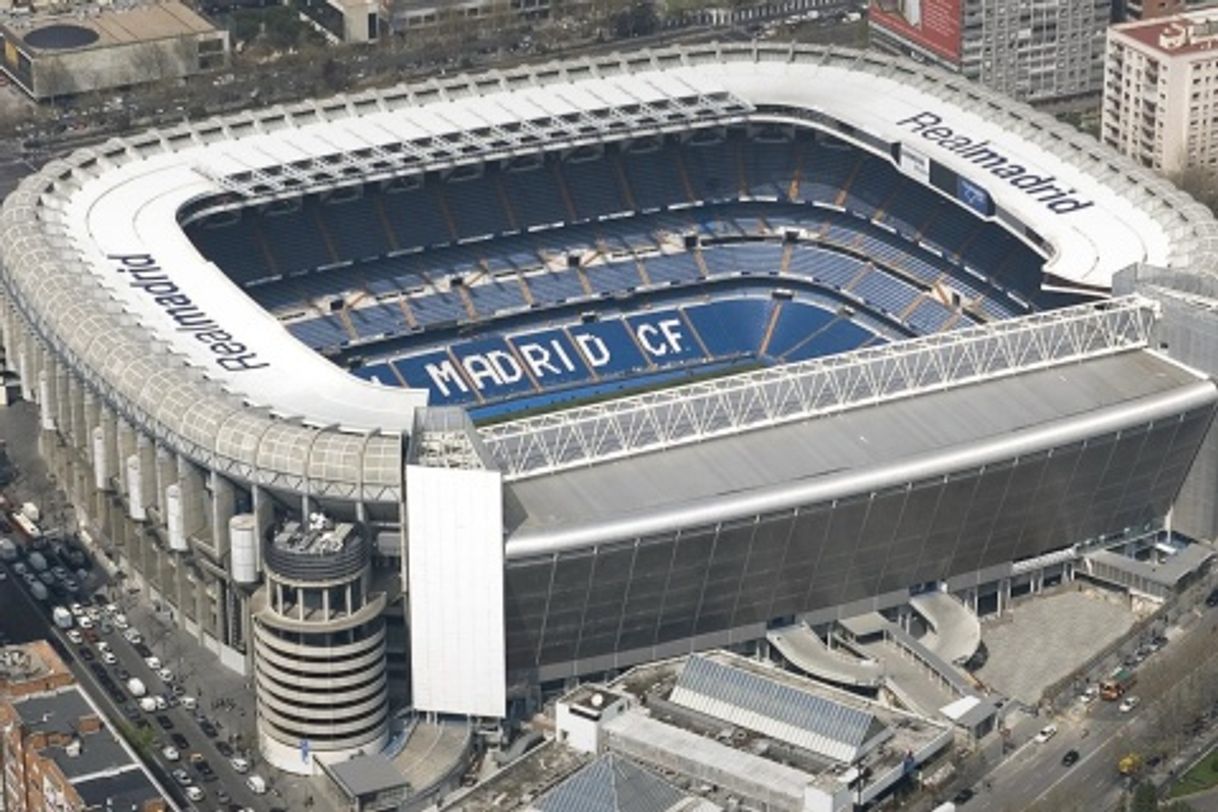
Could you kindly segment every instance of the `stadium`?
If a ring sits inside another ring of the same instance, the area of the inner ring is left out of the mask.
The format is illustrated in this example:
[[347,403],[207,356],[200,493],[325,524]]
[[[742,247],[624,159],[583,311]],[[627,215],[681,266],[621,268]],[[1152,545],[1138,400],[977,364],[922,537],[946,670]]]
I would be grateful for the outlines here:
[[689,46],[541,64],[239,114],[116,139],[48,164],[7,199],[0,217],[4,362],[39,409],[43,455],[125,577],[171,608],[179,624],[255,684],[261,751],[273,765],[299,772],[385,744],[390,713],[400,707],[488,720],[519,719],[555,688],[661,657],[760,640],[775,622],[817,623],[900,606],[928,588],[993,602],[1029,577],[1057,577],[1083,554],[1174,529],[1198,539],[1215,537],[1218,453],[1208,435],[1217,399],[1213,216],[1171,185],[1052,119],[933,69],[870,53],[751,43]]

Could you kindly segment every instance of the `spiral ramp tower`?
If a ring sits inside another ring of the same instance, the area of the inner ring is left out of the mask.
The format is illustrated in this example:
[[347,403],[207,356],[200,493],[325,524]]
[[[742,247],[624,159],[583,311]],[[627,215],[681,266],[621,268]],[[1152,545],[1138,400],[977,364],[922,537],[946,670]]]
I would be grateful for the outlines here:
[[261,752],[272,765],[290,772],[306,774],[316,771],[316,760],[337,761],[359,752],[377,752],[386,742],[388,707],[385,654],[384,594],[369,592],[371,546],[352,524],[333,523],[315,513],[305,525],[289,521],[266,543],[264,559],[265,585],[255,596],[253,610],[255,675],[258,701],[258,733]]

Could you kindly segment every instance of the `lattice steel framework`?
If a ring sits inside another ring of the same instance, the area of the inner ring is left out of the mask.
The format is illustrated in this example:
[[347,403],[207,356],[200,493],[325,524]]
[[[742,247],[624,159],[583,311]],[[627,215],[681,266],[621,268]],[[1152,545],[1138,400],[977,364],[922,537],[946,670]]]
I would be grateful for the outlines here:
[[252,166],[243,170],[221,173],[201,163],[194,168],[245,203],[424,172],[430,169],[455,166],[577,146],[669,132],[686,132],[692,128],[739,123],[753,107],[726,91],[700,93],[692,90],[690,94],[656,102],[639,101],[624,107],[606,102],[603,107],[521,121],[505,126],[489,122],[478,128],[453,123],[451,132],[437,133],[407,141],[383,141],[390,133],[377,127],[369,128],[369,136],[381,136],[354,150],[335,147],[334,152],[273,166]]
[[1158,314],[1157,304],[1137,295],[1025,317],[794,364],[760,370],[603,403],[481,428],[479,434],[509,481],[696,442],[906,397],[1148,346],[1150,329]]

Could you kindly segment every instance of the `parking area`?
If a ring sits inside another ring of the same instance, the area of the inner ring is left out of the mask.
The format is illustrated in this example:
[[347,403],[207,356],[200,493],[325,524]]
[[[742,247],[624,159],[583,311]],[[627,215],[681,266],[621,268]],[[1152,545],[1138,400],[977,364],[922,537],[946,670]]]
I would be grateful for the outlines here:
[[1130,630],[1136,619],[1132,611],[1093,587],[1080,585],[1077,589],[1039,596],[1017,603],[1002,619],[983,624],[982,638],[989,654],[987,663],[975,673],[990,688],[1029,705],[1037,703],[1044,688],[1063,678],[1084,662]]

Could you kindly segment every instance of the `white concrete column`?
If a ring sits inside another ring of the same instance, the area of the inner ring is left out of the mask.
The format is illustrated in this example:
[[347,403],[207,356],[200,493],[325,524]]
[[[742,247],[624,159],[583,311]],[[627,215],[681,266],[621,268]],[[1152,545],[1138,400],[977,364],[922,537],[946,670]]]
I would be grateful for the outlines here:
[[229,523],[235,513],[235,488],[229,480],[213,471],[210,475],[211,493],[210,500],[212,543],[222,562],[229,553],[230,546]]

